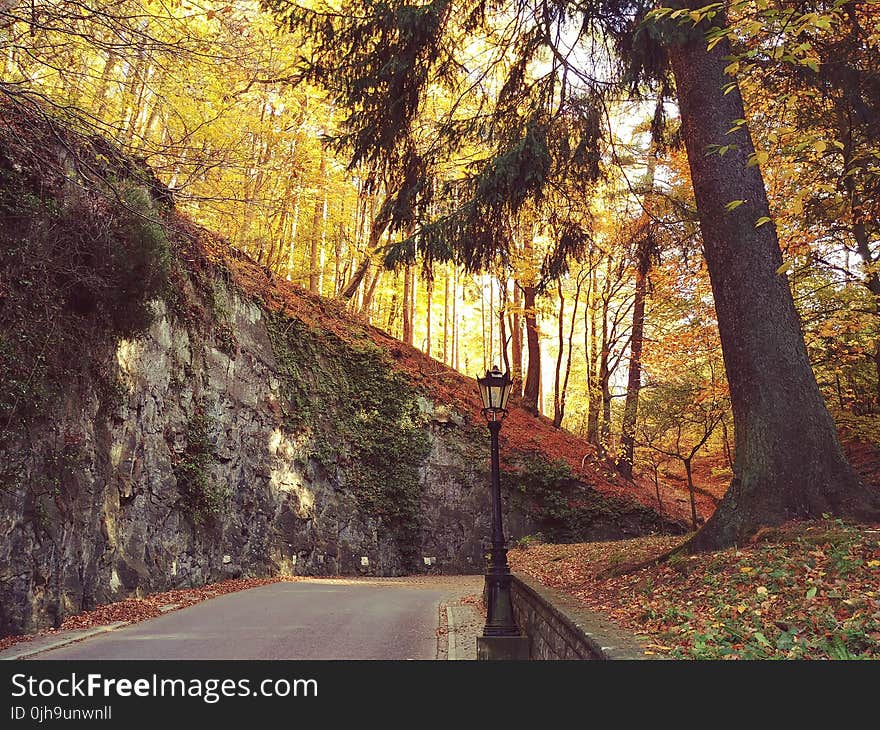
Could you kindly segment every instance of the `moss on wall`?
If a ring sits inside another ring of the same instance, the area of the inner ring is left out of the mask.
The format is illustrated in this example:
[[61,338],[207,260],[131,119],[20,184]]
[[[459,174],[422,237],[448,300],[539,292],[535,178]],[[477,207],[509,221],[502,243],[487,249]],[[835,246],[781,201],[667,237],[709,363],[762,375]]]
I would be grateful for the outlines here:
[[286,427],[303,438],[307,457],[317,461],[338,478],[340,487],[352,491],[363,514],[378,518],[385,535],[395,543],[406,564],[413,566],[418,556],[420,517],[420,469],[431,448],[426,426],[418,406],[419,393],[389,362],[385,353],[371,343],[348,344],[332,333],[311,328],[300,320],[272,313],[267,324],[274,352],[284,379],[284,417]]

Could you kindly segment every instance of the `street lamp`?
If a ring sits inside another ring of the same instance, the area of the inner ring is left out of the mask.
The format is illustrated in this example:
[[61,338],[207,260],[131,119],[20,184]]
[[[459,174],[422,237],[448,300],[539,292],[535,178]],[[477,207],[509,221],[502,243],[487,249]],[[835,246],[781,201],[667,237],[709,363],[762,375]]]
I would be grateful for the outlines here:
[[486,418],[491,437],[492,538],[491,557],[486,576],[486,582],[488,598],[487,618],[482,637],[520,637],[521,633],[514,619],[511,595],[511,576],[508,564],[502,525],[500,485],[499,435],[503,419],[507,416],[506,406],[512,389],[512,382],[507,372],[503,374],[496,365],[482,378],[477,379],[483,403],[482,415]]

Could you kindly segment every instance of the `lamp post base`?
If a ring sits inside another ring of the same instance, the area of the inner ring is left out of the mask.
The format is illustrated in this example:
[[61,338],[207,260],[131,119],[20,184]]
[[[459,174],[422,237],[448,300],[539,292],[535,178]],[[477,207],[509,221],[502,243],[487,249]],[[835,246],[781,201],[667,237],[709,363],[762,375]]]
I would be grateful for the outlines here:
[[530,660],[530,639],[526,636],[479,636],[477,640],[477,660]]
[[485,577],[485,591],[487,611],[487,620],[483,632],[483,636],[517,637],[521,634],[514,617],[511,592],[511,577],[509,569],[506,565],[506,551],[502,548],[493,556],[493,560]]

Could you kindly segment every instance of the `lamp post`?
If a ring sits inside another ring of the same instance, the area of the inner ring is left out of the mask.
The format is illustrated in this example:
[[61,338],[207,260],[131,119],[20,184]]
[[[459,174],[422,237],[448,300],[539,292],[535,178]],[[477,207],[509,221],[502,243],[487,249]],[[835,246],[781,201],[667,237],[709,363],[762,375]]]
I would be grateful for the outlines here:
[[487,618],[482,637],[520,637],[521,633],[514,619],[511,595],[511,576],[508,564],[502,522],[500,486],[499,437],[503,419],[507,416],[507,404],[512,388],[512,382],[507,372],[503,374],[496,365],[482,378],[477,379],[483,403],[482,415],[486,418],[491,437],[492,540],[491,553],[486,579],[488,599]]

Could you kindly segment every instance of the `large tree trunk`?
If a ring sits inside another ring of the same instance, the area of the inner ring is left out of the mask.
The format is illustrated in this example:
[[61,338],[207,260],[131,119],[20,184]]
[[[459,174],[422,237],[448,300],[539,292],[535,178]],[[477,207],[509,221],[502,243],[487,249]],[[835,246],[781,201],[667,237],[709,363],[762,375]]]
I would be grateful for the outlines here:
[[536,290],[534,286],[523,286],[524,314],[526,332],[528,360],[527,370],[523,394],[523,407],[534,415],[538,414],[538,404],[540,393],[541,367],[540,358],[540,342],[537,328],[536,309]]
[[[828,513],[859,519],[880,518],[880,496],[859,483],[843,454],[834,424],[825,406],[812,371],[786,275],[778,273],[782,259],[773,223],[756,227],[756,221],[770,212],[760,168],[747,165],[754,146],[747,126],[728,134],[736,119],[746,118],[738,86],[724,94],[722,89],[731,79],[723,73],[731,47],[724,39],[709,52],[703,34],[695,34],[682,43],[669,46],[693,185],[699,213],[706,261],[711,280],[732,405],[735,433],[735,461],[733,482],[712,517],[689,543],[692,550],[716,549],[740,543],[761,526]],[[737,145],[722,155],[708,153],[713,145]],[[732,201],[744,201],[730,211]],[[690,0],[695,8],[701,0]]]

